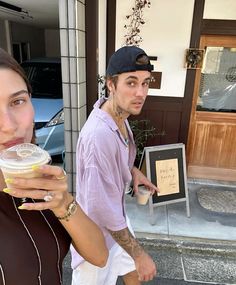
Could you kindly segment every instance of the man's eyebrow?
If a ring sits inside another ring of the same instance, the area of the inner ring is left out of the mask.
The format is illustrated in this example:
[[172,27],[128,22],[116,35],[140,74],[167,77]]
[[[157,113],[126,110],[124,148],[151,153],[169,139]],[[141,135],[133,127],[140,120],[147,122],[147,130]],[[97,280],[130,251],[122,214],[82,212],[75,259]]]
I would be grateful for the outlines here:
[[[134,79],[138,80],[138,77],[131,75],[127,77],[126,80],[130,79]],[[148,77],[143,80],[143,81],[150,80],[151,80],[151,76],[148,76]]]
[[137,79],[137,77],[133,75],[131,75],[126,78],[127,79]]
[[10,95],[13,97],[15,97],[25,93],[28,94],[30,93],[26,90],[22,89],[23,90],[20,90]]

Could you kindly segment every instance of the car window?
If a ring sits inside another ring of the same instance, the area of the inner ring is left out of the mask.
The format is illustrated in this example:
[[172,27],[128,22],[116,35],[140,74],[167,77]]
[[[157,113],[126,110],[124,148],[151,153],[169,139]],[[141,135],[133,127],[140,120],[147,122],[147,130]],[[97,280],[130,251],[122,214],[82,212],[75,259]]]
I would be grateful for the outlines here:
[[59,64],[43,64],[29,65],[30,64],[23,66],[24,69],[32,87],[32,98],[44,98],[61,99],[62,97],[62,86],[61,69]]
[[30,70],[30,66],[25,66],[24,69],[26,75],[29,79]]

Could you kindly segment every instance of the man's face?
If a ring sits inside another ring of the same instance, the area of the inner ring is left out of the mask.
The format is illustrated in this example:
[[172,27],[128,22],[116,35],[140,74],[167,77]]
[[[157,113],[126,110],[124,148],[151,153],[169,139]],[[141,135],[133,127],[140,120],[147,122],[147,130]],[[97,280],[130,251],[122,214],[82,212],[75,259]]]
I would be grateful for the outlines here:
[[148,93],[149,83],[150,83],[151,75],[149,71],[136,71],[134,72],[129,72],[118,75],[117,85],[116,88],[110,80],[108,83],[108,87],[111,92],[113,99],[115,103],[127,116],[132,115],[138,115],[141,111],[146,98]]

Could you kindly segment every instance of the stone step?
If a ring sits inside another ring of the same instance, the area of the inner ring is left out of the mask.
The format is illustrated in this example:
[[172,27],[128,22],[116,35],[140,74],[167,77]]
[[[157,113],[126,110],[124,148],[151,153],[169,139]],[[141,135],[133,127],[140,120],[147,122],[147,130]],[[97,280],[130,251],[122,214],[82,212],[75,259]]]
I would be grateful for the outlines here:
[[[217,285],[236,284],[236,242],[207,240],[199,239],[193,239],[182,237],[165,238],[159,237],[157,238],[138,238],[140,242],[148,253],[151,255],[157,265],[158,271],[158,277],[152,281],[143,283],[147,285],[172,285],[176,284],[191,285],[195,284],[200,285],[213,284]],[[63,270],[64,272],[63,277],[64,285],[70,285],[71,279],[70,255],[69,253],[64,262]],[[123,285],[121,279],[119,279],[116,285]]]
[[[166,279],[158,277],[151,281],[143,283],[143,285],[212,285],[210,284],[214,285],[216,283],[203,283],[189,282],[182,280],[170,279]],[[120,277],[115,285],[125,285]]]
[[148,251],[155,261],[158,267],[158,276],[165,279],[182,280],[190,282],[214,284],[236,284],[236,242],[188,239],[177,237],[173,237],[173,239],[164,239],[160,238],[156,239],[139,239],[143,246]]

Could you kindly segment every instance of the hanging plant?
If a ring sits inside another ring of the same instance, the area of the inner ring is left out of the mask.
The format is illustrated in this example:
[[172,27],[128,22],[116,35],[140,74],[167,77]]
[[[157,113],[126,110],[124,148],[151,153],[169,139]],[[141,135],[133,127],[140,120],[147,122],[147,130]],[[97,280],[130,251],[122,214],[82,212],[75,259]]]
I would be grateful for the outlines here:
[[126,24],[124,27],[127,31],[125,35],[125,45],[132,45],[139,46],[139,45],[143,40],[140,34],[140,27],[145,24],[145,21],[143,15],[143,11],[146,7],[150,8],[151,2],[152,1],[142,0],[135,0],[135,5],[132,9],[132,13],[131,14],[126,16],[126,20],[128,20],[130,24]]
[[99,98],[105,96],[106,92],[106,80],[104,75],[99,75],[98,73],[97,77],[98,87],[99,90],[98,91]]

